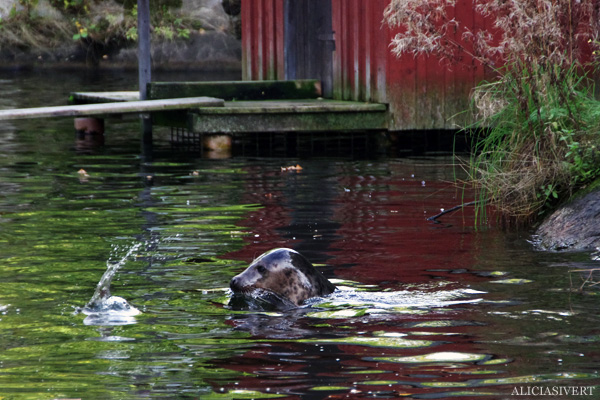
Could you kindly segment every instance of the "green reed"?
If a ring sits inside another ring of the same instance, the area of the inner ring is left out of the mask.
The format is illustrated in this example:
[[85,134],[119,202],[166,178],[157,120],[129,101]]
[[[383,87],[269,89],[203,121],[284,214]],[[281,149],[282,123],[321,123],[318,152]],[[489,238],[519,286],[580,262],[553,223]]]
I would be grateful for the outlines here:
[[600,161],[596,150],[600,136],[600,104],[593,97],[593,84],[575,63],[566,69],[552,64],[543,65],[518,61],[507,65],[503,71],[499,80],[479,85],[474,92],[472,105],[476,115],[476,122],[469,129],[478,128],[480,133],[474,138],[474,150],[468,166],[470,180],[477,190],[480,206],[478,212],[485,217],[485,202],[493,204],[508,221],[530,223],[560,202],[569,198],[574,191],[588,184],[600,174]]

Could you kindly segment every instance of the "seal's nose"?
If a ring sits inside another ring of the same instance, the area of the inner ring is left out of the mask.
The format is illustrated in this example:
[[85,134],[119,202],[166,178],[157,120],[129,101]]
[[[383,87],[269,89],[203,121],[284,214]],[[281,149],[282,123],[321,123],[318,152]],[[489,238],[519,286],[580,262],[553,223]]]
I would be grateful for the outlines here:
[[232,278],[230,282],[230,287],[233,292],[238,292],[242,289],[239,283],[239,279],[238,276],[236,276]]

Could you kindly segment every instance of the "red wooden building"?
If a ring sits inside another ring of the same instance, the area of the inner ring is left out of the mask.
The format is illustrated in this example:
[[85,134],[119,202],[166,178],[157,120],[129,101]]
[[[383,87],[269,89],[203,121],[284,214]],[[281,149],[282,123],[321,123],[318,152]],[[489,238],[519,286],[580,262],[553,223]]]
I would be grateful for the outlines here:
[[[383,23],[383,13],[390,0],[242,0],[242,59],[244,80],[321,79],[324,97],[342,100],[387,103],[389,110],[389,130],[435,129],[454,129],[463,117],[458,114],[467,108],[469,91],[483,78],[483,68],[470,59],[463,60],[469,68],[457,67],[449,69],[434,57],[406,55],[398,58],[390,50],[390,43],[396,32]],[[473,11],[472,0],[457,0],[454,12],[461,17],[461,21],[469,21],[475,26],[483,23]]]

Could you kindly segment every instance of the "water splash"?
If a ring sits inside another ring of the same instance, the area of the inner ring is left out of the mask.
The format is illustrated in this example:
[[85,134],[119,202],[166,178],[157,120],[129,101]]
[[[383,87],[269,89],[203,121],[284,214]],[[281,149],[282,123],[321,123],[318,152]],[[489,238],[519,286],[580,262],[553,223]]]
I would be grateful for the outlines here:
[[136,243],[130,247],[126,254],[116,262],[107,261],[107,269],[101,278],[91,299],[80,312],[88,316],[84,319],[84,325],[124,325],[136,323],[135,316],[141,313],[138,309],[129,304],[126,299],[118,296],[112,296],[110,292],[110,287],[112,280],[116,273],[125,263],[130,256],[140,248],[141,243]]
[[358,288],[338,285],[338,289],[329,300],[329,306],[360,306],[388,310],[386,309],[409,308],[426,308],[443,307],[462,304],[479,302],[483,300],[479,296],[486,293],[469,289],[414,290],[388,291],[365,291]]

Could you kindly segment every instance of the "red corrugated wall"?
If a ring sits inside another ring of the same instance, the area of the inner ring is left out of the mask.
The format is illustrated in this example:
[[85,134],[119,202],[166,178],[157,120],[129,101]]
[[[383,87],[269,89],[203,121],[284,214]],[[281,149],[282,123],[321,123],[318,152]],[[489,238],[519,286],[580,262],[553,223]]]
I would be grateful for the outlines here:
[[[333,16],[333,28],[336,33],[336,51],[334,55],[334,97],[339,99],[380,102],[388,103],[390,111],[390,128],[399,130],[410,129],[441,129],[454,128],[457,123],[465,123],[465,114],[461,114],[468,106],[469,94],[474,85],[484,79],[484,68],[469,58],[463,59],[463,66],[448,68],[435,57],[415,56],[408,54],[398,58],[391,52],[390,43],[397,31],[391,29],[382,22],[384,9],[389,4],[389,0],[332,0]],[[451,10],[462,22],[474,26],[485,22],[475,17],[472,0],[457,0],[455,10]],[[461,40],[458,33],[454,40]]]
[[243,0],[241,12],[242,28],[242,80],[285,80],[284,67],[284,0]]
[[[390,44],[395,32],[382,22],[384,10],[390,0],[332,0],[332,23],[336,44],[333,60],[333,97],[337,99],[388,103],[390,112],[390,130],[425,129],[449,129],[464,121],[466,114],[459,114],[468,107],[468,96],[475,84],[484,78],[483,67],[466,58],[462,62],[470,68],[457,66],[449,69],[435,57],[405,55],[399,58],[391,53]],[[284,30],[284,0],[242,0],[243,80],[285,79]],[[472,0],[456,0],[455,15],[462,23],[476,25],[486,23],[474,14]],[[455,40],[461,40],[460,34],[456,34]]]

